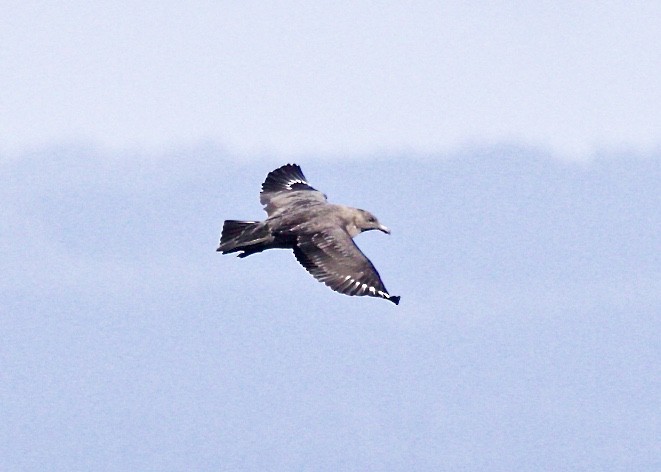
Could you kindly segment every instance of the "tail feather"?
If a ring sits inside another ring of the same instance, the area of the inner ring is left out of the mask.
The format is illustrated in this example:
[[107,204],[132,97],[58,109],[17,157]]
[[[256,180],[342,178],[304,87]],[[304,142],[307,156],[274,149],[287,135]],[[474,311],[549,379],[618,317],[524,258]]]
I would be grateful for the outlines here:
[[245,230],[256,224],[257,222],[250,221],[246,221],[226,220],[224,223],[221,236],[221,245],[229,241],[237,238],[241,236]]
[[220,245],[217,250],[224,254],[239,251],[254,252],[255,245],[260,245],[270,240],[271,236],[267,227],[260,222],[248,221],[226,220],[224,223],[221,235]]

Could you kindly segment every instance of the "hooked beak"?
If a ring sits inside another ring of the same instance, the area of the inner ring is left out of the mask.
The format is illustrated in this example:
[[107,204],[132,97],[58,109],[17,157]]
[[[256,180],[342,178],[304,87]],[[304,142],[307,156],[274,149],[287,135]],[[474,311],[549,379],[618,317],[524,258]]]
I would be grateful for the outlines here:
[[378,230],[379,230],[387,234],[390,234],[391,232],[389,228],[385,226],[380,224],[378,228]]

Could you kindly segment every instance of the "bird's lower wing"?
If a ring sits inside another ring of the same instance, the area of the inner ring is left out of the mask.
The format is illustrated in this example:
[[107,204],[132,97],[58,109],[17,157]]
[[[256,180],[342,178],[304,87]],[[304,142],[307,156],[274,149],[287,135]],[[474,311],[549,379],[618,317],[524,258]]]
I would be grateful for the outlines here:
[[373,265],[355,244],[349,234],[339,228],[334,228],[311,234],[298,235],[297,244],[294,248],[294,253],[298,261],[317,279],[336,291],[348,295],[380,297],[398,304],[400,298],[390,295],[383,284],[377,271]]

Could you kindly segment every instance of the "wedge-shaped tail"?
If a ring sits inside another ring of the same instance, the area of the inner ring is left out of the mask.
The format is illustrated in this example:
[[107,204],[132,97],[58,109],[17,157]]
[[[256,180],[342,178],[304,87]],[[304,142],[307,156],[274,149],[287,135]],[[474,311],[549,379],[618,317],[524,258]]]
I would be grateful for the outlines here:
[[273,239],[268,230],[268,228],[263,222],[227,220],[224,223],[222,231],[220,245],[217,250],[225,254],[240,251],[245,251],[238,257],[244,257],[248,255],[268,249],[273,241]]

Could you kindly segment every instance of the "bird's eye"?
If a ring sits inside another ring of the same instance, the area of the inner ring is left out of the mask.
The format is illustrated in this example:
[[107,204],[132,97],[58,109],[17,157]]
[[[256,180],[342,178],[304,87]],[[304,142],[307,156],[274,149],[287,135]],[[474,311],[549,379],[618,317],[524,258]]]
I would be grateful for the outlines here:
[[372,216],[371,216],[367,219],[369,220],[367,221],[372,223],[376,221],[374,217]]

